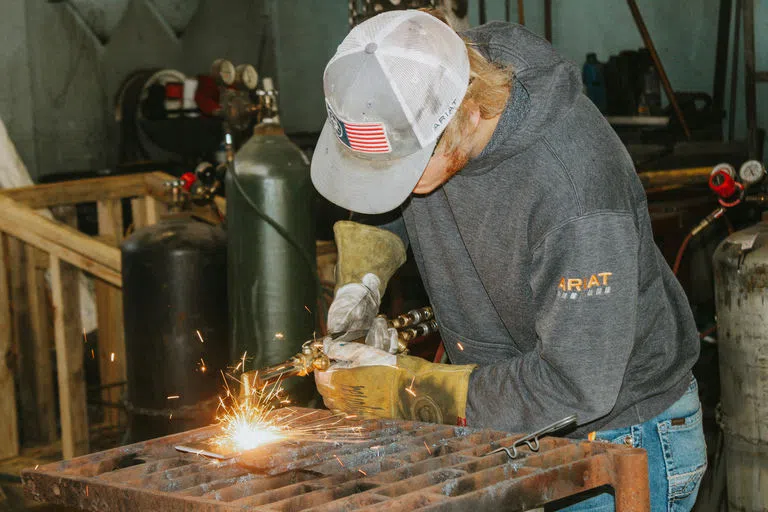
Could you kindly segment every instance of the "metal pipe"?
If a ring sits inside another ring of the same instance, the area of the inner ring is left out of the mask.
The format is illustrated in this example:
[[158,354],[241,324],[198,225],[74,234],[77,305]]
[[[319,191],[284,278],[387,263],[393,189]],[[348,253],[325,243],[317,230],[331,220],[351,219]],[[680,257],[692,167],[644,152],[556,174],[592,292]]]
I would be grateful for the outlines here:
[[729,141],[734,141],[735,120],[738,82],[739,56],[740,36],[741,28],[742,0],[736,0],[734,19],[734,39],[732,55],[732,65],[730,95],[730,107],[728,115],[728,135]]
[[730,28],[732,5],[732,0],[720,0],[720,5],[718,19],[718,32],[716,49],[714,77],[712,98],[715,109],[719,112],[722,112],[724,105],[725,86],[727,73],[727,67],[728,41]]
[[674,185],[685,185],[706,184],[713,167],[700,167],[694,168],[643,172],[638,174],[640,180],[646,189],[649,188],[662,187]]
[[745,0],[743,4],[744,44],[746,112],[747,124],[747,132],[748,150],[749,158],[758,158],[757,137],[757,114],[756,91],[755,49],[754,30],[754,0]]
[[524,0],[519,0],[517,1],[518,11],[518,23],[521,25],[525,25],[525,17]]
[[544,6],[545,28],[545,37],[547,41],[552,42],[552,0],[544,0]]
[[691,132],[685,120],[684,115],[678,103],[670,82],[642,16],[635,0],[627,0],[631,12],[645,45],[649,52],[658,73],[668,99],[674,110],[684,132],[686,138],[691,139]]

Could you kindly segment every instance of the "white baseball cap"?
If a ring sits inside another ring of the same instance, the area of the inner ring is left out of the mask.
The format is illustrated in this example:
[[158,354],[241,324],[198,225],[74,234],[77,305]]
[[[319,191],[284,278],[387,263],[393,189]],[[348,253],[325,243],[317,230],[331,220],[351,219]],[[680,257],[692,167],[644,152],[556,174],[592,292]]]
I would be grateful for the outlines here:
[[318,191],[333,203],[356,212],[372,214],[390,211],[405,201],[423,173],[440,135],[461,104],[469,83],[469,63],[465,43],[448,25],[427,13],[414,10],[399,10],[380,14],[355,27],[342,42],[324,71],[324,90],[328,115],[312,159],[311,178]]

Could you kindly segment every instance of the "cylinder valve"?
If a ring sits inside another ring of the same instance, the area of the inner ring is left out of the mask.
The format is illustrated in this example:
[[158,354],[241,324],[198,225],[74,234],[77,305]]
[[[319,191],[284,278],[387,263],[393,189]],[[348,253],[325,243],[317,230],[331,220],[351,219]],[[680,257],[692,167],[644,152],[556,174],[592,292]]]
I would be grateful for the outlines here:
[[740,202],[743,196],[744,187],[736,179],[736,170],[729,164],[724,163],[716,166],[710,174],[708,183],[711,190],[716,194],[721,205],[727,207],[734,206]]

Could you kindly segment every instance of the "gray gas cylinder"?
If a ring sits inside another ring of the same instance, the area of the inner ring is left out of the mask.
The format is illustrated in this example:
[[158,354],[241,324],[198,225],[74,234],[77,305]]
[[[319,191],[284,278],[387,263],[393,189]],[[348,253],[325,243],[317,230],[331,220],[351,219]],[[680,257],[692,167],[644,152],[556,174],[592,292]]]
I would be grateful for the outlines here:
[[733,234],[721,243],[714,255],[714,262],[721,390],[722,422],[725,440],[729,510],[762,511],[768,509],[768,415],[768,223],[763,222]]
[[[317,290],[314,222],[312,211],[314,194],[308,161],[299,148],[290,141],[277,123],[257,125],[252,137],[244,143],[235,156],[234,166],[227,174],[228,283],[229,297],[230,340],[235,354],[248,353],[248,370],[282,362],[301,350],[302,343],[313,336]],[[283,382],[283,386],[295,403],[306,402],[311,394],[312,379],[296,379]],[[279,230],[263,218],[262,213],[279,226]]]

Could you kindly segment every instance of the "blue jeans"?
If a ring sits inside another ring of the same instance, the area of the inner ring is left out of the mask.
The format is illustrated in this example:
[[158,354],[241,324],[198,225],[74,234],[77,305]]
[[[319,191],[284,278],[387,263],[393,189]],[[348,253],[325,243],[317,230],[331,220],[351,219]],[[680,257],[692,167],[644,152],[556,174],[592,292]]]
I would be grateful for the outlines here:
[[[692,379],[690,386],[681,398],[661,414],[646,422],[628,427],[596,432],[597,439],[617,444],[625,444],[646,449],[648,456],[651,512],[668,512],[689,511],[694,505],[701,480],[707,465],[706,448],[702,424],[702,415],[696,380]],[[607,492],[560,510],[569,512],[582,511],[614,511],[614,496]]]

